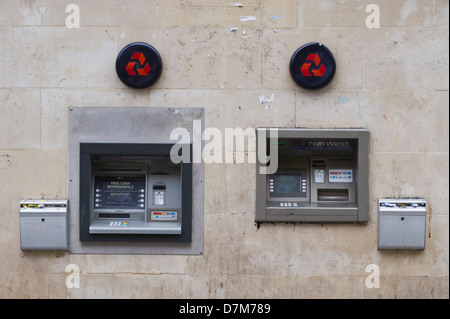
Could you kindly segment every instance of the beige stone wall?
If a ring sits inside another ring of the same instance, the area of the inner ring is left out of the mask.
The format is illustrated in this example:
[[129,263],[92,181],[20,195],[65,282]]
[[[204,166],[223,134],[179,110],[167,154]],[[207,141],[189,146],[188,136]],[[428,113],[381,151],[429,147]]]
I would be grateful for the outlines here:
[[[202,0],[71,1],[80,7],[80,29],[70,29],[65,26],[67,1],[54,0],[0,1],[0,298],[166,298],[448,298],[449,236],[449,2],[445,0],[380,0],[368,1],[262,0],[236,1]],[[22,198],[67,198],[67,109],[68,105],[87,106],[203,106],[206,112],[206,127],[226,128],[267,126],[327,128],[334,127],[364,127],[370,131],[370,200],[369,223],[362,225],[263,224],[258,230],[254,224],[255,164],[205,164],[205,237],[204,254],[200,256],[162,256],[78,255],[55,252],[21,252],[18,205]],[[377,198],[392,196],[423,197],[428,201],[426,248],[422,251],[377,251]],[[117,54],[124,45],[135,41],[147,42],[157,48],[163,59],[164,69],[160,80],[149,89],[131,90],[118,81],[114,67]],[[289,59],[298,47],[312,41],[322,42],[332,50],[337,61],[337,74],[330,85],[318,91],[307,91],[296,86],[289,74]],[[366,6],[372,2],[380,7],[380,28],[366,28]],[[69,264],[79,265],[81,273],[80,288],[66,288],[66,268]],[[366,265],[378,264],[380,272],[380,288],[366,288]],[[260,96],[269,97],[274,95],[269,107],[260,103]],[[240,16],[255,16],[256,20],[241,22]]]

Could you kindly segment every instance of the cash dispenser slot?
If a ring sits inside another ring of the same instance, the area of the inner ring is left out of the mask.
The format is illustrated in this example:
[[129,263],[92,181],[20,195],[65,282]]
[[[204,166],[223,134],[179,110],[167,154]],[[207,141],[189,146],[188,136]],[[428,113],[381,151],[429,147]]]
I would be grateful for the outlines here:
[[349,199],[349,194],[348,189],[318,189],[317,191],[317,195],[318,201],[338,201],[347,202]]

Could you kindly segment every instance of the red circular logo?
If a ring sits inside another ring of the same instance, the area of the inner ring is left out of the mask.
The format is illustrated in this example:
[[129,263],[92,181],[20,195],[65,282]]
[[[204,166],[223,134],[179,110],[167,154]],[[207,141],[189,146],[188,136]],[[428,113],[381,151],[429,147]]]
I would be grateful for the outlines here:
[[120,80],[126,85],[133,88],[145,88],[150,86],[157,81],[162,71],[162,61],[160,55],[153,47],[148,44],[140,42],[136,42],[128,45],[123,48],[118,55],[116,62],[116,72]]
[[300,86],[307,89],[318,89],[323,87],[330,83],[334,76],[336,68],[336,65],[334,57],[330,50],[325,45],[318,43],[309,43],[299,48],[293,55],[290,62],[290,72],[293,79]]

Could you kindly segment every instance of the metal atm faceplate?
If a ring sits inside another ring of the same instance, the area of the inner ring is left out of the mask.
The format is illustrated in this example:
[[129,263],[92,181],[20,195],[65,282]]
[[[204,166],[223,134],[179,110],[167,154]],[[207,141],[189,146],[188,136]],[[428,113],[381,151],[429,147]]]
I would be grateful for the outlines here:
[[[368,167],[368,132],[363,129],[297,129],[279,128],[278,133],[278,138],[276,142],[271,137],[267,129],[260,129],[268,132],[264,140],[258,139],[257,150],[260,151],[260,143],[265,143],[266,152],[270,149],[269,145],[278,144],[278,171],[272,175],[257,174],[257,188],[255,222],[367,222],[368,208],[368,187],[367,183]],[[266,165],[262,163],[257,163],[257,170]],[[265,185],[264,189],[258,185]],[[301,176],[298,180],[295,176]]]
[[155,164],[149,158],[133,162],[99,163],[94,166],[92,209],[93,212],[89,229],[89,234],[181,234],[181,207],[177,206],[180,202],[181,195],[180,168],[173,164],[169,167],[163,164],[159,157]]

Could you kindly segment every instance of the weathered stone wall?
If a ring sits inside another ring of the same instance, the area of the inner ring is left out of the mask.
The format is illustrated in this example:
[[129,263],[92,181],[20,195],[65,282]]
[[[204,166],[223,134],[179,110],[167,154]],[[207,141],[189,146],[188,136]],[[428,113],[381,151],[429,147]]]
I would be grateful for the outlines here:
[[[58,0],[24,1],[0,0],[0,298],[166,298],[448,298],[449,236],[449,2],[444,0],[361,1],[267,0],[241,1],[242,8],[233,1],[201,0],[72,1],[80,7],[80,28],[67,28],[65,7],[70,3]],[[69,105],[86,106],[200,106],[205,108],[205,126],[218,128],[295,127],[328,128],[364,127],[370,131],[370,201],[369,222],[363,225],[263,224],[258,230],[254,224],[255,164],[205,164],[204,254],[199,256],[127,255],[83,255],[55,252],[22,252],[20,248],[19,203],[22,198],[67,198],[68,109]],[[423,197],[428,201],[426,248],[422,251],[378,251],[377,246],[377,199],[383,197]],[[159,50],[165,67],[159,81],[149,89],[135,90],[126,87],[117,78],[114,67],[117,54],[125,45],[135,41],[147,42]],[[297,86],[289,75],[289,60],[298,47],[312,41],[327,44],[337,60],[337,72],[331,84],[319,91],[307,91]],[[380,28],[368,28],[366,7],[373,2],[380,7]],[[69,263],[80,268],[80,288],[68,288],[65,282]],[[380,288],[368,288],[366,266],[376,264],[380,272]],[[260,98],[274,98],[270,103],[261,104]],[[241,21],[241,16],[254,16],[255,20]]]

